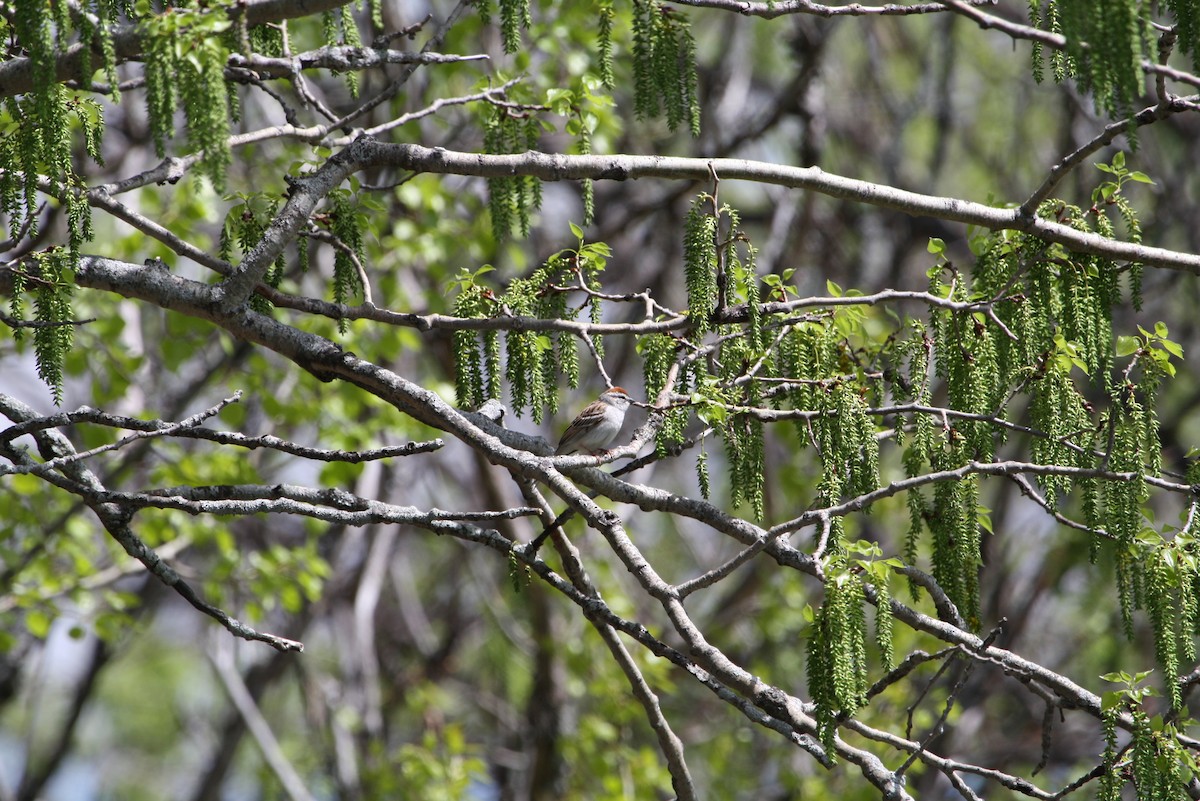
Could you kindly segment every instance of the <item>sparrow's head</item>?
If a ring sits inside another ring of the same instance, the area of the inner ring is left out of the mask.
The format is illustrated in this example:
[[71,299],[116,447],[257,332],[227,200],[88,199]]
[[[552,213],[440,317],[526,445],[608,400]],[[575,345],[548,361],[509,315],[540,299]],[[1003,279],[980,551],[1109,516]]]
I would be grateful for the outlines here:
[[628,392],[623,388],[619,386],[615,386],[601,394],[600,400],[621,410],[627,409],[632,400]]

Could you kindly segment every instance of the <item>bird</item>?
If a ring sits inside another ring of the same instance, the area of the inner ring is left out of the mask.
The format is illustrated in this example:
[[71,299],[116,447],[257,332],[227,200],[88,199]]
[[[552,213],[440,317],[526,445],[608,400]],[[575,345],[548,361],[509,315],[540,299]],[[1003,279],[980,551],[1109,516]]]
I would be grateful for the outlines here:
[[623,426],[626,412],[632,401],[627,391],[623,387],[615,386],[602,393],[599,397],[584,408],[565,430],[554,455],[565,455],[583,452],[595,455],[605,450],[618,434]]

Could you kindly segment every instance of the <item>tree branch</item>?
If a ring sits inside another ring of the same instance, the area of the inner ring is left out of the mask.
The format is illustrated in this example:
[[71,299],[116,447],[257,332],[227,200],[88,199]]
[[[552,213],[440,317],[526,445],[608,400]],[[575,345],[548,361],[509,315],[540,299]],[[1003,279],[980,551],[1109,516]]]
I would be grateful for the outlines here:
[[[242,0],[228,13],[242,15],[247,25],[252,26],[301,18],[346,5],[350,0],[305,0],[299,3],[294,0]],[[92,76],[81,74],[85,59],[93,63],[103,54],[94,51],[91,41],[74,43],[55,58],[55,79],[60,82],[70,80],[85,81]],[[0,95],[11,96],[31,91],[35,86],[34,69],[30,57],[18,57],[0,63]],[[118,64],[140,57],[143,53],[141,26],[132,24],[119,27],[111,34]]]
[[[890,3],[875,6],[856,3],[845,5],[827,5],[805,0],[779,0],[775,2],[752,2],[748,0],[673,0],[677,5],[725,10],[743,15],[768,19],[797,14],[803,14],[821,17],[864,16],[904,16],[944,12],[948,10],[944,3],[932,2],[910,4]],[[974,3],[992,5],[997,0],[970,0]]]
[[315,797],[308,791],[307,786],[285,755],[278,741],[243,680],[234,663],[232,643],[217,640],[216,644],[217,654],[209,654],[209,659],[234,707],[242,718],[259,748],[264,760],[292,801],[315,801]]
[[368,167],[386,166],[415,172],[486,177],[532,176],[547,181],[591,179],[620,181],[649,177],[705,182],[714,170],[725,180],[741,180],[815,191],[832,197],[887,208],[909,214],[974,225],[991,230],[1016,230],[1085,253],[1200,274],[1200,256],[1111,239],[1015,210],[949,198],[932,196],[826,173],[817,167],[802,168],[742,159],[705,159],[651,156],[574,156],[533,152],[511,155],[492,155],[452,151],[409,144],[389,144],[363,136],[335,155],[314,173],[294,181],[288,201],[267,228],[259,245],[246,255],[239,270],[216,287],[215,293],[219,308],[227,312],[243,304],[287,243],[294,240],[322,198],[349,176]]
[[[90,471],[76,463],[66,463],[65,468],[67,476],[52,474],[42,477],[61,488],[83,497],[112,537],[129,553],[165,584],[172,588],[195,608],[215,619],[237,637],[264,642],[281,651],[302,651],[304,644],[271,634],[257,631],[200,598],[187,583],[129,528],[130,511],[113,504],[95,500],[106,491],[99,479]],[[75,450],[66,437],[56,430],[38,431],[33,435],[44,457],[50,459],[71,455]],[[0,394],[0,412],[15,422],[23,422],[38,417],[33,409],[13,398]],[[16,464],[29,465],[34,462],[30,456],[10,443],[0,444],[0,454]]]

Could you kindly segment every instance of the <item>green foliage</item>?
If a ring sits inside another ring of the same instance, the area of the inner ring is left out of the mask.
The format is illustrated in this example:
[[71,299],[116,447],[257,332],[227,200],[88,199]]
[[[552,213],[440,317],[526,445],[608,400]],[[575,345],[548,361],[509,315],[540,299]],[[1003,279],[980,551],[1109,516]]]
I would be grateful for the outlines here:
[[167,141],[174,137],[173,117],[178,104],[182,102],[187,124],[188,145],[194,150],[202,152],[199,168],[217,191],[224,191],[226,173],[232,158],[228,141],[230,128],[228,95],[224,78],[224,69],[228,54],[223,35],[232,25],[225,13],[202,8],[175,7],[167,13],[146,16],[142,19],[147,47],[145,56],[148,112],[158,156],[166,155]]
[[597,43],[596,47],[598,55],[599,75],[603,86],[610,90],[614,89],[616,85],[613,62],[613,24],[616,13],[612,3],[606,2],[600,5],[597,12],[598,16],[597,25]]
[[833,413],[822,418],[818,430],[818,441],[822,452],[823,474],[826,480],[832,482],[834,474],[846,477],[842,491],[851,496],[866,494],[879,487],[879,446],[875,437],[876,426],[867,413],[868,405],[860,390],[852,385],[839,383],[832,386],[824,397],[830,401],[828,408]]
[[[573,87],[561,80],[547,90],[544,104],[520,103],[521,94],[529,95],[522,85],[509,90],[509,103],[485,105],[482,120],[484,153],[511,154],[537,149],[542,130],[554,129],[542,116],[547,110],[564,118],[566,132],[574,141],[574,151],[582,155],[591,154],[593,137],[601,126],[601,111],[615,105],[609,93],[615,88],[614,51],[616,40],[617,9],[606,1],[595,6],[597,33],[594,43],[594,74],[584,74]],[[695,46],[688,20],[681,12],[652,0],[637,0],[630,11],[636,114],[643,120],[664,115],[671,131],[686,122],[694,137],[700,133]],[[489,201],[494,238],[498,243],[508,238],[515,229],[528,237],[531,213],[540,207],[541,189],[538,179],[527,176],[489,177]],[[500,0],[500,34],[506,53],[520,54],[522,32],[534,24],[528,0]],[[596,209],[591,179],[581,181],[585,225],[591,224]],[[490,1],[475,4],[484,22],[490,23],[494,8]]]
[[[34,253],[26,267],[15,268],[12,272],[13,288],[10,300],[10,311],[13,318],[19,321],[25,320],[25,298],[33,297],[33,342],[38,374],[51,390],[56,404],[61,404],[63,390],[64,364],[71,347],[74,335],[74,316],[72,301],[74,287],[72,258],[68,250],[61,247]],[[23,340],[23,328],[19,326],[13,329],[13,337],[18,341]]]
[[[589,633],[577,628],[577,634],[562,641],[556,639],[551,646],[558,653],[565,652],[567,670],[577,679],[568,683],[571,707],[578,712],[577,722],[561,734],[561,747],[565,770],[559,792],[563,798],[587,798],[602,801],[623,801],[629,797],[631,787],[657,795],[653,788],[669,788],[671,780],[665,764],[645,735],[650,734],[644,718],[639,719],[639,705],[627,703],[628,681],[614,665],[600,656],[600,644]],[[674,677],[665,663],[637,655],[637,668],[666,704],[679,694]]]
[[[728,482],[730,499],[761,520],[777,513],[790,516],[871,493],[898,463],[879,450],[893,442],[908,477],[994,459],[1013,437],[1042,464],[1124,474],[1119,480],[1048,475],[1037,478],[1047,506],[1070,515],[1078,502],[1097,543],[1111,543],[1125,619],[1143,608],[1153,629],[1156,657],[1179,707],[1178,673],[1196,658],[1192,634],[1200,624],[1194,523],[1159,531],[1146,521],[1147,479],[1161,469],[1156,400],[1163,379],[1174,376],[1183,353],[1161,324],[1114,336],[1112,316],[1124,283],[1137,303],[1141,268],[1078,254],[1016,232],[980,236],[970,268],[939,261],[930,275],[929,326],[854,301],[855,293],[828,282],[829,303],[801,301],[790,271],[760,276],[754,249],[730,206],[718,206],[714,191],[697,199],[687,220],[684,267],[689,324],[638,337],[647,395],[672,394],[657,423],[657,456],[678,454],[694,412],[705,428],[694,438],[696,478],[706,498],[713,479]],[[458,404],[473,409],[509,386],[515,410],[540,420],[557,409],[559,379],[578,385],[582,342],[601,352],[602,341],[538,321],[601,319],[601,272],[611,254],[572,226],[579,243],[508,281],[487,277],[491,267],[461,269],[452,281],[452,343]],[[99,159],[101,107],[49,81],[50,90],[4,101],[0,155],[27,170],[0,170],[0,191],[14,231],[34,216],[39,177],[58,169],[53,192],[71,213],[72,249],[46,252],[16,272],[13,314],[22,320],[31,294],[39,323],[70,320],[70,257],[87,235],[86,208],[70,156],[70,132],[78,131],[92,158]],[[877,546],[854,542],[857,520],[833,513],[813,538],[823,571],[825,600],[813,615],[806,660],[822,741],[831,746],[839,721],[865,704],[868,664],[865,602],[874,601],[874,644],[883,670],[893,663],[890,565]],[[190,149],[204,150],[203,172],[218,186],[227,166],[229,89],[220,73],[235,32],[221,15],[182,4],[155,16],[145,3],[133,19],[147,31],[146,75],[151,127],[163,156],[175,136],[170,123],[183,107]],[[875,515],[907,503],[909,530],[905,562],[930,561],[936,578],[972,625],[980,625],[981,539],[989,531],[983,478],[972,474],[875,502]],[[606,117],[627,6],[597,5],[596,59],[550,89],[487,107],[486,151],[512,154],[537,146],[546,110],[562,117],[576,152],[589,153]],[[315,542],[246,551],[225,527],[195,535],[213,566],[204,590],[219,602],[232,586],[249,588],[249,614],[301,610],[317,597],[328,569]],[[637,113],[698,129],[693,39],[683,13],[654,2],[637,2],[631,16]],[[418,238],[407,226],[433,228],[446,195],[425,190],[419,177],[397,191],[419,193],[381,238],[381,249],[403,241],[401,260],[418,252],[431,286],[442,287],[452,270],[489,258],[480,222]],[[396,791],[458,798],[482,772],[478,748],[465,728],[437,726],[391,757]],[[1161,770],[1164,759],[1182,764],[1161,721],[1141,717],[1130,749],[1118,748],[1115,715],[1106,712],[1106,797],[1119,798],[1121,770],[1128,769],[1141,796],[1165,794],[1184,778]],[[366,259],[360,193],[355,187],[336,190],[314,220],[323,240],[334,239],[334,296],[342,304],[363,289],[360,266]],[[1124,189],[1147,180],[1117,154],[1086,210],[1051,202],[1039,214],[1106,237],[1122,224],[1129,240],[1140,240],[1140,224]],[[605,714],[587,715],[565,747],[571,757],[617,760],[613,748],[638,777],[654,774],[656,761],[625,745],[628,724]],[[227,260],[254,247],[278,208],[278,191],[233,194],[221,229],[220,254]],[[529,230],[541,187],[534,178],[492,179],[491,218],[495,240]],[[71,20],[65,3],[48,4],[22,23],[37,59],[52,59]],[[40,369],[59,395],[72,326],[41,325],[33,330]],[[242,461],[201,474],[192,455],[172,452],[165,480],[192,483],[246,479]],[[499,10],[504,47],[515,54],[532,15],[528,3],[504,1]],[[183,364],[202,329],[173,319],[161,352],[165,364]],[[767,467],[814,473],[806,492],[767,497]],[[20,596],[27,629],[43,637],[58,610],[51,599]],[[348,5],[327,15],[326,41],[357,42],[357,30]],[[367,416],[359,405],[321,398],[331,428]],[[1062,2],[1039,9],[1050,27],[1077,26],[1080,6]],[[255,51],[283,53],[281,25],[249,30]],[[339,464],[321,469],[320,480],[348,486],[362,468]],[[87,25],[94,52],[112,61],[109,25]],[[391,331],[364,345],[396,354],[411,331]],[[1088,86],[1103,88],[1092,72],[1090,48],[1061,62],[1086,71]],[[592,797],[620,797],[619,777],[613,769]],[[257,360],[239,373],[252,389],[267,372]],[[262,401],[273,419],[292,424],[278,397]],[[287,266],[281,256],[265,279],[277,287]],[[584,183],[585,225],[592,215],[591,185]],[[119,381],[130,384],[140,365],[132,361]],[[891,401],[923,408],[880,412]],[[316,438],[353,447],[325,429]],[[187,525],[173,512],[163,531]],[[1183,2],[1172,3],[1185,37]],[[94,336],[114,338],[120,331],[107,326]],[[474,197],[455,199],[472,212]],[[1125,91],[1119,77],[1103,85]]]
[[253,52],[272,57],[280,57],[285,53],[284,44],[283,27],[278,25],[258,25],[250,28],[247,32],[249,46]]
[[[1132,118],[1135,103],[1141,95],[1143,59],[1153,60],[1159,55],[1153,41],[1155,33],[1171,27],[1171,22],[1153,20],[1150,13],[1159,9],[1140,0],[1029,0],[1030,18],[1039,28],[1065,36],[1066,50],[1054,50],[1050,57],[1055,82],[1074,77],[1080,90],[1093,95],[1096,109],[1114,118]],[[1191,54],[1193,68],[1200,67],[1200,4],[1192,0],[1170,0],[1164,5],[1174,18],[1175,34],[1159,41]],[[1033,73],[1036,80],[1042,81],[1043,48],[1035,43],[1033,51]],[[1126,133],[1131,143],[1136,147],[1135,128],[1131,125]]]
[[[699,417],[722,437],[728,464],[730,501],[735,506],[748,502],[756,519],[762,519],[765,511],[765,446],[762,420],[744,410],[760,407],[764,401],[762,377],[779,373],[761,310],[760,285],[756,267],[756,250],[739,227],[739,212],[727,205],[715,209],[716,199],[705,193],[694,201],[686,221],[684,240],[685,280],[688,292],[690,333],[697,343],[713,329],[714,315],[734,303],[746,310],[746,326],[717,325],[716,362],[708,366],[708,377],[698,373],[689,379],[697,391],[691,397]],[[683,419],[674,417],[663,427],[668,433],[659,437],[660,454],[669,443],[682,441]],[[706,486],[707,474],[703,464],[697,464],[702,484]],[[701,363],[691,361],[691,370],[700,371]],[[707,205],[715,208],[711,214],[702,210]],[[681,371],[681,389],[687,375]]]
[[472,784],[481,780],[487,773],[487,764],[481,756],[482,748],[469,742],[461,725],[449,724],[434,730],[425,731],[419,743],[407,743],[399,749],[397,761],[400,784],[396,786],[397,791],[412,792],[432,801],[455,801],[469,796]]
[[[52,20],[53,6],[48,2],[27,2],[14,9],[12,24],[14,33],[23,43],[27,49],[36,86],[35,92],[39,93],[46,92],[55,81],[55,44],[52,32]],[[35,112],[45,112],[50,109],[40,103]],[[43,122],[53,122],[53,117],[43,119]]]
[[1149,554],[1144,567],[1144,582],[1147,610],[1155,637],[1155,651],[1157,660],[1166,677],[1172,708],[1178,709],[1183,705],[1177,678],[1179,674],[1179,658],[1176,625],[1176,589],[1181,583],[1175,573],[1177,567],[1174,554],[1170,548],[1156,548]]
[[[326,218],[330,234],[335,238],[333,287],[334,303],[347,304],[352,296],[364,291],[364,279],[360,272],[363,250],[362,230],[364,223],[364,213],[355,201],[355,196],[347,189],[338,189],[329,193],[326,198],[328,210]],[[344,332],[345,328],[344,320],[339,320],[339,331]]]
[[287,546],[277,543],[250,553],[246,560],[247,579],[242,583],[251,589],[254,600],[248,604],[248,614],[258,621],[277,606],[294,615],[320,598],[324,583],[330,574],[330,566],[319,553],[317,540],[311,539],[302,546]]
[[[627,21],[632,40],[634,109],[639,119],[651,119],[664,115],[671,132],[685,122],[694,137],[699,135],[701,125],[696,64],[696,48],[688,18],[678,10],[654,0],[634,0]],[[610,91],[617,85],[614,63],[614,52],[618,37],[618,9],[611,2],[599,2],[594,6],[596,35],[593,46],[594,63],[599,85]],[[506,53],[519,54],[522,49],[522,32],[534,25],[529,0],[499,0],[499,11],[501,40]],[[485,141],[485,151],[491,153],[520,152],[502,149],[508,134],[494,131],[491,143]],[[475,4],[485,24],[490,23],[495,9],[491,0]],[[504,200],[511,201],[512,197],[505,193]],[[511,229],[503,227],[505,234]]]
[[675,9],[652,0],[634,0],[632,24],[633,33],[634,107],[639,119],[650,119],[664,112],[670,129],[674,130],[685,120],[693,136],[698,136],[700,131],[699,107],[696,96],[697,84],[695,61],[695,45],[687,18]]
[[[932,544],[932,572],[935,579],[969,624],[973,627],[980,625],[979,572],[982,565],[980,553],[981,539],[977,512],[979,505],[979,482],[977,476],[969,476],[960,481],[939,482],[935,488],[932,508],[928,521]],[[950,469],[961,466],[966,461],[963,448],[951,445],[934,460],[934,468]]]
[[716,240],[720,216],[704,212],[703,207],[713,202],[710,195],[702,195],[694,201],[686,219],[684,235],[684,267],[688,298],[688,306],[692,330],[695,336],[703,336],[710,328],[710,318],[717,301],[717,245]]
[[885,575],[880,581],[874,585],[876,592],[875,633],[875,643],[878,651],[881,668],[886,671],[891,670],[894,664],[893,631],[894,620],[891,608],[891,592]]
[[[928,382],[932,341],[922,324],[915,322],[911,324],[913,334],[900,349],[900,355],[907,358],[908,379],[901,383],[902,395],[910,397],[916,404],[927,407],[932,404],[931,390]],[[933,419],[930,415],[917,414],[902,457],[906,477],[912,478],[920,474],[924,466],[930,462],[936,445]],[[920,489],[912,489],[905,494],[909,518],[905,541],[904,558],[910,564],[917,564],[919,544],[927,521],[933,514],[925,496]],[[908,582],[910,598],[915,602],[918,597],[918,587],[911,577]]]
[[[1030,417],[1043,423],[1055,423],[1052,427],[1065,433],[1081,434],[1092,429],[1094,424],[1085,399],[1080,395],[1070,377],[1070,368],[1064,369],[1062,360],[1050,359],[1045,362],[1046,369],[1030,382]],[[1088,467],[1093,460],[1085,448],[1061,437],[1036,437],[1030,444],[1032,458],[1044,463]],[[1060,494],[1070,491],[1071,483],[1065,476],[1046,476],[1040,481],[1048,502],[1054,503]],[[1089,438],[1082,437],[1082,444],[1090,443]]]
[[[539,180],[528,175],[488,178],[490,208],[494,240],[498,242],[508,238],[516,224],[522,236],[528,236],[531,212],[540,206],[541,193]],[[535,116],[515,111],[509,106],[487,106],[483,122],[484,140],[484,152],[491,154],[510,154],[535,149],[540,134],[541,124]]]
[[[592,151],[592,137],[600,126],[602,113],[614,105],[612,98],[601,90],[606,88],[602,80],[585,74],[574,89],[554,87],[546,91],[545,106],[565,120],[565,132],[575,140],[574,151],[581,155],[589,155]],[[588,178],[581,182],[584,211],[583,226],[592,224],[595,212],[593,182]]]
[[[460,408],[475,409],[482,405],[489,397],[490,371],[485,369],[480,339],[475,332],[464,328],[453,332],[453,344],[455,359],[456,402]],[[462,271],[451,286],[458,291],[454,298],[453,315],[464,319],[485,318],[491,313],[493,293],[479,282],[480,277],[493,268],[485,266],[473,273]]]
[[[1111,164],[1096,163],[1097,169],[1112,176],[1112,180],[1100,183],[1092,195],[1093,206],[1091,210],[1096,216],[1097,228],[1106,236],[1113,237],[1112,226],[1104,210],[1113,206],[1125,224],[1127,239],[1139,244],[1142,240],[1141,226],[1136,213],[1123,188],[1129,182],[1147,184],[1154,184],[1153,180],[1143,172],[1128,170],[1125,165],[1125,154],[1119,151],[1114,154]],[[1135,310],[1141,310],[1142,300],[1142,277],[1144,268],[1142,264],[1135,262],[1128,266],[1131,301]]]
[[64,86],[53,84],[45,90],[18,97],[5,98],[0,109],[0,163],[10,168],[0,170],[0,210],[9,216],[9,236],[15,240],[38,235],[37,215],[40,186],[39,177],[45,175],[49,181],[46,191],[67,207],[69,247],[72,264],[78,258],[79,246],[91,237],[90,209],[79,191],[83,182],[73,166],[71,147],[72,116],[82,131],[87,151],[94,159],[98,159],[103,121],[99,105],[95,101],[70,98]]
[[[720,431],[725,447],[729,473],[730,503],[735,507],[745,502],[750,504],[755,519],[761,520],[764,515],[764,489],[765,477],[763,429],[762,423],[749,414],[734,414],[729,417]],[[746,405],[751,406],[758,404],[754,383],[750,381],[747,385]]]
[[[363,43],[352,10],[353,3],[347,3],[336,10],[324,12],[322,16],[323,28],[323,38],[327,43],[352,47],[361,47]],[[357,98],[359,87],[359,77],[357,72],[351,71],[345,74],[346,85],[352,97]],[[373,10],[372,15],[376,16],[377,12]]]
[[1179,49],[1192,56],[1192,71],[1200,71],[1200,3],[1196,0],[1166,0],[1166,5],[1175,18]]
[[[935,372],[945,383],[950,407],[975,415],[988,416],[998,407],[1004,390],[995,340],[995,329],[990,327],[982,313],[955,313],[939,310],[930,315],[935,350],[938,355]],[[995,450],[992,426],[982,419],[964,419],[955,423],[954,437],[962,442],[964,458],[990,459]],[[946,294],[949,300],[962,303],[971,300],[969,281],[963,276],[952,272],[950,285],[943,291],[940,276],[934,275],[931,279],[930,293],[936,295]]]
[[[582,307],[570,304],[572,293],[583,292],[594,317],[599,314],[599,277],[612,253],[605,243],[585,243],[582,230],[572,223],[572,230],[578,238],[578,247],[555,253],[527,278],[514,279],[499,297],[479,280],[492,268],[488,267],[475,272],[461,271],[450,286],[457,291],[453,307],[457,317],[480,318],[512,315],[542,319],[576,320]],[[546,333],[519,327],[506,331],[504,338],[504,378],[508,380],[514,412],[521,414],[530,409],[534,420],[540,423],[546,410],[552,415],[558,410],[558,377],[564,375],[571,389],[579,385],[580,373],[577,336],[569,331]],[[463,328],[454,333],[456,387],[458,403],[465,408],[475,408],[489,398],[500,396],[499,341],[494,330],[479,334]]]
[[[1133,105],[1140,93],[1141,59],[1147,54],[1149,32],[1142,16],[1142,4],[1136,0],[1050,0],[1043,4],[1030,2],[1031,18],[1041,28],[1064,36],[1067,44],[1066,51],[1055,51],[1051,57],[1056,82],[1068,77],[1074,77],[1081,91],[1093,94],[1096,108],[1112,117],[1131,117]],[[1041,51],[1035,49],[1034,58],[1040,60]],[[1035,67],[1035,77],[1040,75],[1040,65]]]
[[1120,775],[1117,768],[1118,745],[1116,728],[1118,708],[1114,705],[1106,708],[1102,714],[1102,720],[1105,744],[1105,748],[1102,759],[1103,771],[1100,778],[1100,786],[1098,801],[1119,801],[1122,783],[1118,780]]
[[11,491],[5,509],[4,536],[0,544],[0,571],[6,580],[6,592],[0,618],[9,637],[0,636],[0,653],[6,653],[12,644],[11,632],[22,630],[41,640],[48,635],[55,620],[65,617],[78,625],[85,625],[106,640],[113,641],[131,626],[131,611],[137,607],[137,597],[128,592],[83,585],[79,580],[80,575],[91,575],[112,564],[122,550],[97,537],[90,521],[72,514],[70,500],[47,490],[47,484],[28,475],[11,477],[6,484]]
[[[640,337],[637,344],[637,350],[642,360],[644,380],[647,397],[654,399],[666,388],[670,370],[675,361],[681,342],[671,335],[655,333]],[[656,451],[660,457],[665,457],[672,446],[683,442],[685,429],[689,416],[688,408],[678,405],[671,405],[664,413],[662,423],[656,432]],[[681,369],[672,389],[679,394],[686,394],[689,371]],[[702,483],[706,480],[707,472],[699,461],[696,468],[703,477]]]
[[[1185,788],[1190,778],[1196,774],[1197,766],[1195,758],[1181,747],[1176,723],[1159,716],[1150,717],[1143,709],[1145,699],[1156,694],[1142,683],[1150,672],[1131,674],[1122,671],[1101,676],[1104,680],[1123,685],[1122,689],[1105,692],[1102,698],[1102,715],[1105,745],[1099,795],[1100,801],[1118,801],[1125,781],[1132,780],[1137,798],[1158,801],[1180,801],[1188,797]],[[1132,720],[1130,743],[1124,748],[1119,748],[1117,738],[1117,718],[1122,711],[1128,712]]]
[[[737,213],[702,194],[688,214],[685,236],[685,275],[691,320],[685,341],[658,333],[639,342],[650,395],[662,388],[669,367],[679,358],[698,370],[690,397],[694,412],[723,439],[731,504],[747,503],[762,516],[763,426],[748,409],[761,407],[769,395],[772,405],[816,412],[797,427],[801,438],[814,444],[822,469],[813,505],[820,507],[872,492],[880,482],[878,422],[870,413],[876,392],[858,360],[884,358],[906,368],[883,374],[899,401],[932,407],[932,377],[939,380],[954,418],[914,412],[911,425],[896,427],[906,474],[963,470],[975,462],[993,461],[1011,430],[1005,426],[1014,398],[1024,394],[1034,460],[1088,471],[1101,467],[1134,478],[1107,481],[1061,474],[1038,477],[1048,505],[1078,496],[1088,523],[1106,530],[1116,543],[1117,586],[1128,626],[1136,608],[1146,608],[1154,625],[1160,664],[1168,675],[1177,675],[1184,638],[1166,627],[1169,620],[1192,619],[1195,596],[1178,588],[1193,580],[1165,570],[1138,541],[1147,493],[1144,478],[1162,467],[1154,400],[1162,377],[1173,376],[1182,351],[1161,324],[1134,337],[1114,337],[1111,309],[1120,301],[1120,265],[1011,232],[986,235],[972,244],[978,258],[969,273],[944,262],[929,270],[931,303],[929,328],[911,321],[906,332],[889,333],[883,346],[872,340],[872,321],[861,306],[843,306],[786,323],[763,314],[751,247],[737,229]],[[980,625],[979,577],[983,534],[990,529],[990,516],[982,504],[980,475],[968,471],[959,479],[908,492],[909,532],[904,555],[911,564],[919,561],[926,529],[933,576],[972,627]],[[1116,208],[1130,232],[1139,230],[1131,207],[1118,204],[1127,183],[1148,181],[1115,157],[1089,211],[1049,202],[1041,212],[1085,231],[1113,235],[1108,210]],[[832,672],[828,624],[822,617],[810,655],[818,693]],[[821,549],[833,559],[845,553],[843,519],[834,515],[820,531]],[[684,438],[674,408],[660,432],[659,454]],[[786,300],[793,293],[778,278],[766,283],[769,298]],[[1107,388],[1110,400],[1105,416],[1084,393]],[[877,622],[880,650],[888,661],[889,623]],[[700,483],[707,485],[707,456],[697,460]],[[833,710],[849,709],[846,683]],[[743,314],[736,325],[720,322],[734,308]],[[687,357],[696,348],[710,348],[712,359]],[[830,296],[853,297],[830,281]],[[763,380],[784,381],[778,389]],[[1119,366],[1124,378],[1112,380]]]
[[15,239],[38,236],[36,220],[39,192],[49,194],[68,208],[69,254],[72,265],[78,258],[80,245],[92,237],[90,210],[80,191],[84,183],[72,160],[73,134],[78,130],[89,158],[101,165],[101,143],[104,127],[102,108],[95,100],[73,94],[57,79],[56,68],[57,55],[72,45],[72,36],[78,33],[83,75],[90,79],[95,54],[99,54],[110,93],[115,93],[118,80],[112,28],[130,18],[144,27],[147,99],[150,125],[160,156],[165,155],[167,141],[173,136],[173,116],[181,101],[187,121],[189,145],[203,153],[198,169],[219,189],[230,162],[227,93],[223,73],[227,53],[219,35],[231,26],[223,9],[209,10],[177,4],[166,13],[154,14],[148,2],[132,4],[101,0],[88,5],[87,13],[67,14],[67,4],[33,0],[21,3],[12,16],[12,32],[29,58],[34,87],[28,93],[4,98],[0,114],[0,210],[9,217],[10,236]]
[[[1120,294],[1118,264],[1045,244],[1021,234],[999,232],[972,242],[977,257],[970,276],[945,262],[930,270],[929,293],[958,305],[934,307],[930,316],[932,343],[919,333],[896,348],[908,360],[910,376],[897,393],[929,406],[927,377],[931,345],[950,408],[969,416],[945,421],[939,437],[931,419],[918,414],[903,457],[906,475],[915,476],[927,468],[955,471],[974,461],[991,460],[1008,433],[1003,425],[1014,396],[1028,394],[1028,425],[1039,432],[1029,445],[1034,462],[1086,469],[1099,467],[1098,448],[1112,471],[1135,474],[1134,480],[1105,481],[1048,474],[1038,478],[1050,506],[1073,493],[1080,495],[1085,521],[1104,527],[1117,541],[1118,588],[1128,628],[1142,593],[1142,563],[1132,545],[1141,528],[1141,509],[1147,494],[1142,477],[1162,464],[1152,401],[1160,377],[1173,375],[1181,349],[1167,338],[1165,326],[1153,333],[1140,328],[1141,337],[1114,337],[1111,318]],[[969,621],[977,621],[979,553],[979,476],[969,475],[962,480],[937,484],[931,500],[915,489],[907,494],[910,520],[906,559],[917,560],[922,530],[930,529],[933,575]],[[1059,203],[1046,203],[1040,212],[1084,231],[1113,235],[1106,209],[1116,207],[1132,233],[1141,229],[1121,190],[1127,182],[1149,182],[1143,174],[1128,171],[1121,155],[1100,168],[1114,178],[1098,187],[1094,206],[1087,212]],[[1109,387],[1111,401],[1107,424],[1099,418],[1079,383]],[[1120,382],[1109,383],[1118,358],[1134,355]],[[931,243],[930,252],[944,253],[941,243]],[[1131,294],[1141,290],[1131,278]]]
[[824,603],[816,610],[807,643],[807,667],[809,691],[816,708],[818,736],[830,757],[834,756],[833,744],[838,716],[850,716],[866,703],[867,682],[865,617],[863,613],[864,589],[860,576],[847,570],[845,564],[839,562],[832,563],[827,567]]

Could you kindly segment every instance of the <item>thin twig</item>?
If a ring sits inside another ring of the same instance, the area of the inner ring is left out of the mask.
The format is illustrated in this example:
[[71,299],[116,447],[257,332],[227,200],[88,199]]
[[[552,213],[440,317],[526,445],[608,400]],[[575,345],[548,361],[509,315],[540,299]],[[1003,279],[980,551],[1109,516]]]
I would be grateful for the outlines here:
[[284,753],[269,724],[259,709],[235,665],[232,644],[225,640],[219,639],[213,642],[214,649],[208,653],[209,660],[235,708],[242,718],[255,741],[265,762],[292,801],[315,801],[315,797],[308,790],[306,784]]

